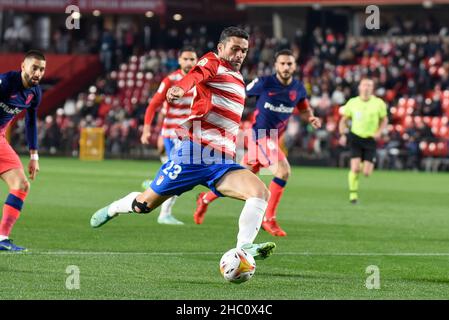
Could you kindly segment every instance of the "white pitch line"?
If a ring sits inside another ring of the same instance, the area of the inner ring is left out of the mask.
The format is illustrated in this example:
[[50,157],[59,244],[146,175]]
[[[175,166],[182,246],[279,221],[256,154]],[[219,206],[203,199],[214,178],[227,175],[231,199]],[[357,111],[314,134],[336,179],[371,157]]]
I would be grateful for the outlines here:
[[[30,251],[22,254],[26,255],[54,255],[58,256],[73,255],[88,255],[99,256],[103,255],[144,256],[179,256],[202,255],[221,255],[223,252],[118,252],[98,251],[100,252],[92,251]],[[358,252],[348,253],[343,252],[339,253],[323,252],[275,252],[276,256],[328,256],[355,256],[366,257],[380,256],[414,257],[412,256],[421,257],[432,257],[449,256],[449,252],[445,253],[415,253],[411,252],[381,253],[356,253]]]

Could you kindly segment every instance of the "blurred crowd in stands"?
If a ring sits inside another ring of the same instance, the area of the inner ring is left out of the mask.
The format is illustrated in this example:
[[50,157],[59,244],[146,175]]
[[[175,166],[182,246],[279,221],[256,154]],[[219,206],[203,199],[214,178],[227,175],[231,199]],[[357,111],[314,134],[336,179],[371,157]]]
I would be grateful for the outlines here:
[[[283,141],[292,157],[323,160],[332,165],[346,165],[349,155],[348,150],[338,145],[338,132],[339,108],[351,97],[357,95],[357,85],[362,76],[368,75],[376,81],[376,95],[384,99],[389,107],[390,124],[379,143],[378,166],[383,168],[406,169],[424,169],[423,158],[448,158],[449,76],[449,38],[446,28],[440,28],[431,18],[418,25],[398,20],[381,35],[368,34],[356,37],[317,28],[308,36],[298,29],[293,39],[275,39],[264,34],[257,28],[245,27],[251,34],[249,54],[241,72],[248,82],[258,76],[271,75],[275,51],[285,48],[292,49],[299,62],[298,74],[308,91],[310,103],[316,114],[324,120],[323,129],[313,130],[297,118],[292,118]],[[80,127],[104,127],[106,131],[106,151],[108,155],[119,157],[140,157],[148,155],[148,149],[139,143],[145,110],[149,100],[164,76],[177,68],[177,49],[184,45],[194,45],[200,55],[215,48],[216,36],[211,34],[205,25],[185,28],[170,28],[150,45],[135,40],[142,36],[135,30],[123,30],[113,33],[107,30],[101,32],[93,30],[91,36],[75,49],[67,44],[70,40],[61,40],[68,36],[62,30],[55,35],[53,51],[62,53],[71,52],[98,52],[105,68],[104,76],[97,80],[88,90],[69,100],[53,115],[49,115],[41,121],[39,137],[42,149],[52,154],[64,153],[77,156]],[[248,115],[254,107],[254,101],[249,100],[244,117]],[[159,124],[155,122],[153,143],[156,143]],[[16,144],[20,144],[22,135],[17,135]],[[14,131],[21,132],[20,125]]]

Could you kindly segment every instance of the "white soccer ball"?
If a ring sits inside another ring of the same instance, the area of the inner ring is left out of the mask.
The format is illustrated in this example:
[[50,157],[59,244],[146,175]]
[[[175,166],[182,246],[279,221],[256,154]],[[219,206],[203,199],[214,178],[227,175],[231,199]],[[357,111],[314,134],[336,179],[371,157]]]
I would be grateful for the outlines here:
[[222,257],[220,261],[220,271],[224,278],[228,281],[234,283],[242,283],[247,281],[254,275],[256,267],[256,263],[252,255],[248,253],[243,249],[233,248],[225,253]]

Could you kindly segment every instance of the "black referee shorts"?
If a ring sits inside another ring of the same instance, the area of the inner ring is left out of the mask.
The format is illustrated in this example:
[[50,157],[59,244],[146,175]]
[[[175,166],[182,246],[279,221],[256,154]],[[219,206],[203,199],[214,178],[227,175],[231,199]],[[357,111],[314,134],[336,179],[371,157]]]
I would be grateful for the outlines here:
[[364,161],[368,161],[374,163],[376,158],[376,142],[374,138],[363,138],[350,132],[348,136],[349,140],[349,144],[351,152],[351,158],[360,158]]

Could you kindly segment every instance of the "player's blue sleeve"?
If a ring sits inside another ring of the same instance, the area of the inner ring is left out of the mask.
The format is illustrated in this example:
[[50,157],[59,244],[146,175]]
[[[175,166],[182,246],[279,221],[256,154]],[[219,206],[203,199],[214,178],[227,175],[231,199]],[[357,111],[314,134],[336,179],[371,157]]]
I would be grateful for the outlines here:
[[0,74],[0,100],[5,99],[8,97],[8,92],[7,94],[9,82],[8,81],[8,73],[2,73],[4,74]]
[[252,81],[246,86],[246,92],[247,96],[259,96],[261,95],[263,91],[263,87],[265,79],[263,77],[260,77],[256,78]]
[[299,102],[304,101],[306,98],[307,100],[307,92],[303,84],[301,83],[298,89]]
[[28,145],[30,150],[38,150],[38,143],[37,139],[38,135],[37,128],[37,109],[40,104],[41,100],[41,91],[38,87],[36,97],[30,108],[27,109],[26,118],[25,120],[26,124],[26,134]]

